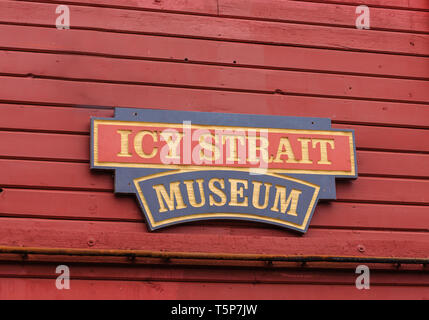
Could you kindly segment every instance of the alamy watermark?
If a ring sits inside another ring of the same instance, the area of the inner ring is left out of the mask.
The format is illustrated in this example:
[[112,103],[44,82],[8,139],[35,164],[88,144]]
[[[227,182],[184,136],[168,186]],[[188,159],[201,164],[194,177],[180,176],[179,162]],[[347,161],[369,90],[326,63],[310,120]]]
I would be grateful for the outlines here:
[[56,267],[56,274],[61,274],[56,278],[56,282],[55,284],[57,289],[60,290],[69,290],[70,288],[70,270],[68,266],[64,265],[60,265]]
[[359,5],[361,6],[356,7],[355,13],[358,14],[359,14],[356,19],[355,24],[357,29],[370,29],[370,11],[368,6],[364,5]]
[[356,267],[356,271],[354,272],[357,274],[361,274],[356,278],[355,282],[355,285],[358,290],[366,289],[370,289],[370,270],[368,266],[364,265],[360,265]]
[[55,10],[56,14],[60,14],[57,16],[55,24],[57,29],[62,30],[66,29],[70,29],[70,10],[68,6],[66,5],[58,5]]

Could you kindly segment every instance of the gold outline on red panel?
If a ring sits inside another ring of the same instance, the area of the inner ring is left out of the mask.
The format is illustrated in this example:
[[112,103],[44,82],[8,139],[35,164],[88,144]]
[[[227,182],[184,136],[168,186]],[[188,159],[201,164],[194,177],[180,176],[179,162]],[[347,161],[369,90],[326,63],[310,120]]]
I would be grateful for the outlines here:
[[[105,167],[119,167],[142,168],[180,169],[184,169],[199,170],[204,167],[209,167],[210,169],[227,170],[237,170],[237,167],[229,167],[206,165],[196,166],[198,165],[152,164],[131,163],[109,162],[98,162],[98,124],[137,126],[159,127],[172,128],[178,128],[181,124],[173,123],[139,122],[133,121],[112,120],[94,119],[93,134],[93,156],[94,166]],[[233,130],[267,130],[274,133],[298,133],[307,134],[347,136],[349,139],[351,171],[315,170],[285,169],[273,168],[267,168],[267,172],[275,173],[306,174],[329,175],[354,176],[356,175],[353,134],[349,131],[308,130],[294,129],[265,128],[224,126],[216,125],[217,126],[206,125],[192,124],[192,128],[210,129],[214,129],[218,128],[223,129],[227,128]],[[253,169],[258,170],[263,168],[249,167],[245,170]]]
[[[288,227],[292,227],[301,230],[305,230],[314,207],[320,190],[320,186],[305,181],[290,177],[274,174],[265,174],[267,175],[309,186],[314,188],[314,192],[302,224],[300,225],[282,220],[269,217],[262,217],[258,215],[243,213],[202,213],[167,219],[160,222],[155,222],[146,200],[139,184],[140,182],[160,177],[182,173],[200,171],[213,171],[211,170],[176,170],[174,171],[164,172],[137,178],[133,180],[146,213],[152,227],[158,228],[166,224],[183,222],[198,219],[206,219],[215,217],[220,218],[236,218],[240,219],[244,218],[278,224]],[[237,168],[236,171],[243,171],[247,172],[249,170]]]

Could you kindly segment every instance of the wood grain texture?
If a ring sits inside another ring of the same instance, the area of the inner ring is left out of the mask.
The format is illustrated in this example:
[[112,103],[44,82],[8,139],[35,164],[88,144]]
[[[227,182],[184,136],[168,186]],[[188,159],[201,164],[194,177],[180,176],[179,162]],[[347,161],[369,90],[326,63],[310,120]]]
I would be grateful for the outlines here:
[[[346,126],[355,130],[359,137],[356,141],[358,150],[357,155],[359,174],[366,175],[396,176],[429,178],[429,154],[399,153],[359,150],[363,148],[378,149],[389,148],[389,143],[392,139],[388,128],[382,127],[376,128],[372,127],[368,128],[363,126]],[[0,158],[44,160],[72,161],[89,163],[89,136],[83,135],[57,134],[28,132],[0,131]],[[401,151],[410,148],[410,142],[421,139],[420,144],[413,146],[417,150],[422,150],[422,146],[426,145],[428,133],[426,131],[411,129],[395,129],[395,133],[403,139],[391,143],[392,149]],[[379,136],[385,138],[374,141],[372,131],[377,131]]]
[[[429,127],[429,109],[423,105],[399,104],[372,102],[363,103],[358,101],[349,101],[343,104],[334,104],[339,100],[328,99],[331,108],[318,108],[324,100],[319,98],[310,99],[315,103],[304,104],[300,96],[291,101],[295,104],[286,108],[280,104],[269,109],[273,115],[307,116],[315,116],[332,118],[335,127],[344,123],[357,124],[368,121],[381,126],[392,125],[397,125],[413,127],[417,126]],[[6,130],[10,129],[15,130],[51,131],[56,133],[66,132],[82,134],[89,134],[89,117],[114,117],[113,107],[100,108],[94,107],[53,107],[21,104],[13,105],[0,103],[0,128]],[[208,108],[203,108],[204,104],[197,107],[183,106],[182,110],[197,111],[223,111],[222,107],[209,101]],[[261,109],[257,104],[252,105],[250,100],[247,104],[247,113],[263,114],[265,109]],[[240,105],[231,105],[229,112],[239,112]],[[177,96],[177,106],[181,107],[184,96]],[[159,97],[160,103],[164,101],[161,94]],[[154,105],[162,110],[162,105]],[[206,97],[213,97],[209,93]],[[359,114],[359,107],[363,108]],[[166,93],[170,92],[167,88]]]
[[[0,245],[9,246],[48,247],[59,248],[128,249],[177,252],[203,252],[293,255],[324,255],[347,256],[384,257],[411,257],[428,258],[428,250],[429,242],[426,233],[421,232],[325,229],[321,228],[312,228],[303,236],[297,236],[294,232],[277,228],[271,228],[271,235],[262,229],[237,228],[233,233],[230,228],[220,227],[216,228],[200,226],[194,228],[184,225],[177,228],[166,228],[155,233],[148,232],[145,224],[131,222],[83,221],[59,220],[1,217],[0,222]],[[359,251],[359,246],[364,246],[364,252]],[[93,240],[91,245],[87,244],[89,240]]]
[[415,10],[424,10],[429,11],[429,3],[425,0],[411,0],[413,1],[405,0],[392,0],[387,3],[383,0],[365,0],[361,1],[351,0],[295,0],[297,1],[313,3],[317,3],[322,2],[336,4],[359,5],[365,5],[373,7],[382,7],[397,8]]
[[[73,163],[61,162],[0,159],[0,185],[4,186],[67,189],[113,191],[113,182],[112,175],[104,172],[90,172],[88,163]],[[429,194],[427,191],[429,187],[429,180],[419,179],[389,178],[373,177],[361,177],[355,181],[337,181],[337,198],[341,200],[354,201],[391,202],[398,203],[429,204]]]
[[[355,21],[358,15],[355,12],[357,6],[323,3],[308,3],[297,1],[275,1],[269,2],[261,0],[252,0],[248,1],[240,0],[219,0],[219,13],[222,15],[244,17],[250,17],[260,19],[270,19],[280,21],[289,21],[305,23],[322,24],[327,24],[335,26],[346,26],[355,28]],[[370,8],[370,29],[382,29],[419,32],[429,32],[429,12],[404,11],[381,8]]]
[[[347,50],[365,51],[388,52],[412,55],[427,55],[429,44],[429,35],[405,33],[395,33],[384,31],[372,30],[365,32],[357,29],[337,28],[333,34],[331,27],[298,24],[223,18],[154,12],[101,8],[70,6],[70,10],[74,12],[73,28],[79,28],[116,31],[117,32],[140,33],[162,35],[169,35],[245,42],[272,43],[284,45],[294,45]],[[52,26],[52,12],[55,12],[55,5],[38,3],[25,3],[4,1],[0,3],[0,22]],[[104,21],[109,21],[108,26]],[[170,23],[162,23],[166,20]]]
[[[216,1],[211,0],[196,0],[192,1],[186,0],[167,0],[152,2],[148,1],[128,0],[123,0],[120,4],[114,0],[69,0],[65,1],[59,0],[28,0],[34,2],[59,3],[63,2],[72,3],[83,5],[87,5],[113,7],[118,7],[140,9],[156,9],[170,11],[199,12],[213,13]],[[366,5],[371,7],[390,8],[394,8],[408,10],[424,10],[429,11],[429,5],[426,0],[392,0],[387,3],[383,0],[363,0],[358,2],[355,0],[286,0],[282,2],[301,3],[302,6],[318,6],[318,3],[325,3],[335,5],[345,5],[349,6]],[[218,4],[227,3],[231,0],[218,0]],[[251,0],[248,2],[252,3],[256,0]]]
[[[22,76],[30,74],[34,77],[46,77],[79,80],[163,85],[221,90],[274,93],[279,91],[287,94],[312,95],[332,97],[333,96],[353,98],[377,99],[429,103],[429,81],[366,77],[362,76],[335,75],[319,73],[241,68],[162,62],[155,62],[69,55],[15,52],[11,51],[0,51],[0,69],[3,74]],[[162,69],[169,72],[156,72]]]
[[[97,268],[75,263],[72,267],[73,273],[73,279],[88,280],[114,280],[143,281],[150,279],[157,281],[177,281],[223,283],[227,282],[238,283],[249,283],[256,282],[260,283],[283,284],[329,284],[333,283],[347,285],[355,282],[355,264],[351,264],[346,268],[331,270],[322,269],[298,270],[295,266],[271,268],[270,272],[265,267],[251,268],[215,267],[210,267],[210,272],[197,266],[183,266],[177,265],[160,268],[144,265],[131,266],[131,265],[120,266],[102,265]],[[48,263],[40,263],[29,265],[25,265],[14,262],[3,262],[0,266],[0,277],[7,277],[11,276],[54,279],[59,275],[55,273],[55,265]],[[394,273],[381,270],[375,267],[371,276],[371,284],[376,286],[393,284],[402,286],[407,285],[429,285],[429,276],[419,270],[411,270],[400,277],[395,277]]]
[[127,0],[115,1],[117,0],[69,0],[65,1],[59,0],[28,0],[32,2],[47,3],[60,3],[81,5],[88,6],[104,7],[123,8],[141,10],[156,10],[160,11],[183,12],[203,14],[217,14],[218,9],[217,0],[173,0],[151,1]]
[[310,70],[332,72],[415,78],[428,78],[429,58],[376,53],[356,52],[311,48],[217,41],[199,39],[129,34],[72,29],[62,32],[55,29],[43,27],[8,25],[0,25],[0,47],[23,50],[40,50],[52,52],[62,52],[121,57],[137,59],[153,59],[172,61],[188,61],[193,63],[212,64],[219,64],[233,66],[248,66],[262,68]]
[[[296,22],[314,24],[327,24],[335,26],[346,26],[354,28],[357,15],[355,11],[356,6],[348,5],[324,3],[309,3],[294,1],[269,2],[261,0],[233,0],[185,1],[181,0],[153,1],[124,0],[120,2],[112,0],[70,0],[64,1],[52,0],[32,0],[33,2],[58,3],[118,8],[140,10],[151,10],[202,14],[239,17],[251,19],[269,19],[281,21]],[[376,7],[371,9],[371,29],[383,29],[420,32],[429,32],[429,13],[425,12],[402,10],[394,10]]]
[[92,117],[114,117],[114,112],[113,107],[106,109],[94,108],[70,108],[42,106],[17,105],[7,104],[0,104],[0,128],[4,129],[21,130],[26,130],[54,132],[58,133],[65,132],[84,134],[89,134],[90,127],[89,120]]
[[429,291],[428,287],[408,286],[375,286],[368,290],[356,290],[355,286],[334,284],[328,285],[311,285],[293,284],[282,286],[274,284],[254,284],[183,282],[124,281],[90,280],[75,280],[73,289],[67,290],[57,290],[52,279],[7,278],[2,280],[2,286],[0,290],[0,298],[5,299],[53,299],[57,300],[64,299],[72,300],[87,299],[135,299],[156,300],[160,299],[197,300],[205,299],[212,300],[246,299],[250,300],[259,299],[267,299],[271,300],[278,299],[357,299],[361,300],[368,299],[428,299]]
[[[131,221],[145,223],[143,215],[134,196],[119,196],[109,192],[68,191],[31,189],[4,188],[0,195],[0,216],[17,217],[29,217],[53,219],[105,220],[116,221]],[[335,227],[340,228],[422,231],[428,231],[429,221],[428,206],[381,204],[350,202],[320,202],[317,207],[311,223],[310,228],[322,227],[327,228]],[[174,227],[192,234],[192,230],[206,230],[204,232],[231,233],[233,228],[242,233],[265,236],[282,235],[281,231],[273,231],[272,227],[248,223],[230,222],[201,222],[197,224]]]
[[[429,81],[429,2],[425,0],[365,0],[358,3],[354,0],[311,1],[211,0],[114,1],[110,0],[0,1],[0,245],[19,246],[112,249],[134,249],[193,252],[392,257],[429,257]],[[91,171],[89,167],[89,117],[113,117],[115,107],[162,109],[331,118],[333,128],[355,130],[359,178],[353,181],[337,180],[337,201],[319,202],[307,233],[303,235],[272,226],[242,221],[208,221],[179,225],[149,233],[135,196],[115,195],[113,191],[113,172]],[[379,264],[371,273],[371,290],[356,290],[354,265],[306,270],[303,266],[275,270],[269,267],[161,266],[152,261],[150,265],[107,264],[99,260],[88,266],[68,258],[73,267],[72,290],[55,290],[54,263],[8,263],[2,255],[0,266],[0,298],[117,299],[306,299],[334,298],[379,299],[429,298],[429,272],[420,265],[410,268]],[[55,29],[55,7],[65,2],[71,9],[71,30]],[[367,4],[371,11],[371,30],[355,30],[355,6]]]
[[109,106],[199,111],[214,112],[228,112],[237,113],[244,112],[254,114],[271,114],[297,116],[324,117],[347,122],[374,124],[380,123],[388,125],[429,127],[428,108],[424,105],[395,103],[385,102],[298,96],[293,96],[285,94],[262,94],[208,90],[120,84],[96,83],[92,82],[62,81],[58,80],[9,77],[0,77],[0,96],[7,102],[20,102],[36,104],[98,106]]

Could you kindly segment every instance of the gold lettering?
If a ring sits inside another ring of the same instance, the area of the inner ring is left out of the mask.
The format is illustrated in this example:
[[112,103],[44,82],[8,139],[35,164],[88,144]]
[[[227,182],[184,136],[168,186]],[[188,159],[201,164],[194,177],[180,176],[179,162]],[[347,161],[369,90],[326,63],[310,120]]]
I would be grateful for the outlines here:
[[259,204],[260,192],[260,188],[262,184],[262,182],[254,181],[253,184],[253,190],[252,203],[255,208],[260,209],[264,209],[268,206],[269,196],[269,192],[272,185],[273,184],[268,183],[264,183],[265,189],[265,193],[264,204],[262,205]]
[[[177,153],[177,148],[179,145],[183,137],[183,133],[178,133],[180,132],[175,133],[166,131],[168,132],[162,132],[161,135],[166,142],[168,146],[169,150],[168,154],[165,158],[172,159],[180,159],[179,155]],[[176,138],[173,142],[173,134]]]
[[[211,193],[209,196],[209,202],[210,206],[221,206],[225,205],[227,201],[225,193],[222,190],[220,190],[225,188],[224,179],[213,178],[211,179],[210,179],[208,184],[209,188],[209,190],[219,197],[221,201],[215,201],[213,196]],[[220,187],[222,189],[217,188],[214,184],[215,182],[219,183]]]
[[331,149],[335,149],[334,140],[332,139],[313,139],[312,142],[312,147],[315,148],[319,142],[320,146],[320,160],[316,163],[319,164],[332,164],[332,162],[328,160],[327,147],[328,143],[330,145]]
[[[268,138],[260,136],[261,137],[252,136],[248,136],[248,141],[249,157],[247,161],[251,163],[256,163],[261,162],[261,158],[264,162],[268,163],[269,162],[269,158],[268,151],[269,142]],[[259,160],[256,156],[256,152],[258,151],[260,152],[260,156]],[[256,146],[257,140],[261,141],[260,142],[260,146]]]
[[311,164],[314,162],[310,160],[309,159],[309,148],[308,144],[311,140],[312,139],[304,138],[298,138],[297,140],[301,143],[301,147],[302,153],[301,160],[298,161],[298,163],[303,164]]
[[176,209],[183,209],[188,207],[183,203],[183,198],[179,186],[180,182],[179,181],[175,182],[170,182],[170,191],[168,195],[164,185],[160,184],[161,185],[154,185],[153,188],[156,192],[157,197],[159,204],[159,208],[160,206],[159,212],[166,212],[167,210],[164,204],[164,200],[167,205],[169,211],[175,210],[175,201],[177,205]]
[[287,158],[286,163],[298,163],[295,158],[295,156],[292,148],[288,138],[283,136],[280,140],[277,152],[277,154],[273,162],[276,163],[283,163],[283,161],[280,156],[287,155],[288,159]]
[[152,152],[150,154],[146,154],[143,150],[143,146],[142,145],[143,139],[146,135],[150,135],[153,139],[154,143],[158,141],[157,134],[153,132],[149,131],[141,131],[136,134],[136,135],[134,139],[134,148],[137,154],[142,158],[148,159],[152,158],[156,155],[157,151],[157,148],[155,147],[152,148]]
[[132,157],[132,155],[129,151],[129,135],[133,132],[130,130],[117,130],[117,134],[118,132],[120,134],[121,144],[121,151],[116,155],[119,157]]
[[201,200],[200,203],[196,203],[195,194],[193,186],[194,180],[187,180],[183,181],[186,186],[187,190],[188,198],[191,205],[198,208],[204,206],[205,204],[205,196],[203,186],[204,179],[197,179],[196,181],[198,185]]
[[[219,149],[215,142],[215,135],[208,133],[206,134],[202,134],[199,138],[199,143],[202,149],[200,151],[200,158],[203,162],[205,160],[214,161],[219,159],[220,155]],[[210,156],[206,156],[204,149],[205,150],[209,151],[213,154]],[[206,140],[207,136],[212,138],[212,143],[208,143]]]
[[[240,202],[238,202],[237,196],[239,196],[243,199],[243,191],[248,188],[248,182],[247,180],[237,179],[228,179],[230,183],[231,187],[231,193],[230,191],[231,196],[231,200],[229,203],[230,206],[240,206],[247,207],[248,205],[248,196],[244,197],[244,201]],[[242,186],[238,190],[237,186],[239,183],[244,185],[244,190]]]
[[272,208],[271,209],[272,211],[279,212],[278,206],[280,201],[280,205],[281,209],[280,208],[281,213],[285,213],[290,204],[290,210],[286,213],[294,216],[298,216],[296,211],[299,198],[302,192],[293,188],[289,196],[286,201],[286,188],[282,186],[276,185],[276,191],[274,203]]
[[226,160],[230,162],[235,162],[241,160],[238,158],[237,149],[237,141],[241,141],[240,142],[243,146],[245,142],[245,138],[243,135],[229,134],[223,134],[222,137],[222,144],[226,144],[225,143],[227,139],[229,142],[229,152],[228,156]]

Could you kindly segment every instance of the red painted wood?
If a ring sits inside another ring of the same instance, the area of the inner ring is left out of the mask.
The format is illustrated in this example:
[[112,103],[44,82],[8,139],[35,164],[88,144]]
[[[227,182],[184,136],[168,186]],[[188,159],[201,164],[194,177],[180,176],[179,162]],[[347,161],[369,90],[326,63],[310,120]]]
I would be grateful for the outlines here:
[[363,148],[372,148],[390,150],[403,150],[423,152],[429,152],[429,147],[427,143],[429,131],[420,129],[395,128],[387,127],[363,126],[354,126],[350,125],[334,124],[332,127],[342,129],[349,128],[353,128],[355,131],[356,144]]
[[0,104],[0,128],[8,130],[29,130],[49,132],[66,132],[83,134],[81,133],[89,134],[90,124],[88,120],[92,117],[114,117],[113,107],[108,109],[86,108],[73,108],[59,107],[39,106]]
[[[66,163],[45,161],[9,160],[0,159],[0,185],[6,186],[69,189],[98,190],[113,191],[113,181],[112,176],[104,172],[90,172],[88,163]],[[410,203],[429,204],[429,180],[417,179],[366,177],[361,177],[355,181],[337,181],[337,198],[342,200],[357,201],[382,201],[402,203]]]
[[173,11],[206,14],[217,14],[217,0],[172,0],[152,1],[122,0],[119,2],[115,0],[69,0],[65,1],[59,0],[45,0],[41,1],[37,0],[29,0],[33,2],[58,3],[72,4],[107,7],[122,8],[145,10],[150,10]]
[[[14,189],[4,188],[0,195],[0,215],[14,217],[31,217],[65,219],[78,219],[101,220],[134,221],[144,223],[143,215],[134,196],[116,196],[110,192],[62,191],[50,190]],[[415,230],[427,231],[429,224],[428,206],[379,204],[344,202],[319,202],[309,228],[319,227],[364,228]],[[277,233],[284,234],[281,230],[273,231],[271,226],[259,225],[248,223],[228,222],[199,222],[201,223],[174,227],[180,231],[188,232],[193,229],[207,229],[210,233],[217,232],[225,232],[230,233],[232,227],[242,229],[241,233],[245,232],[249,235],[269,236]]]
[[[114,117],[113,107],[109,109],[81,108],[51,107],[20,105],[0,104],[0,128],[7,130],[30,130],[79,133],[89,134],[89,120],[91,116],[98,117]],[[292,109],[293,105],[289,108],[274,107],[269,110],[273,115],[283,115],[314,116],[314,113],[319,112],[321,117],[326,117],[333,118],[334,126],[339,125],[334,123],[341,120],[353,123],[363,119],[367,120],[366,115],[369,114],[373,117],[372,120],[384,125],[402,123],[404,125],[412,126],[416,125],[429,126],[429,109],[424,106],[413,105],[389,104],[390,108],[387,107],[388,103],[367,102],[366,109],[371,112],[364,112],[353,114],[352,105],[335,108],[330,100],[331,109],[316,109],[317,104],[311,104],[305,105],[305,108],[299,108],[304,105],[297,103],[296,108]],[[231,106],[230,112],[238,111],[239,106]],[[357,107],[365,107],[362,103],[356,102]],[[201,110],[201,108],[189,108],[188,106],[187,110]],[[261,113],[261,110],[258,111],[255,104],[255,113]],[[216,110],[216,105],[213,105],[212,110]],[[180,105],[179,97],[176,105]]]
[[[96,241],[94,248],[245,253],[352,255],[356,256],[429,257],[429,160],[428,57],[429,43],[428,4],[427,0],[365,0],[361,3],[351,0],[265,2],[260,0],[238,1],[167,0],[155,1],[70,0],[72,30],[58,31],[54,26],[56,6],[63,1],[0,2],[0,227],[0,245],[89,248],[88,239]],[[113,106],[182,110],[322,117],[332,118],[334,128],[355,128],[359,177],[356,181],[337,181],[337,200],[318,204],[308,232],[304,236],[272,226],[239,221],[207,221],[181,225],[149,233],[134,196],[114,195],[112,172],[91,172],[88,161],[89,149],[89,116],[113,117]],[[427,273],[415,267],[373,266],[387,271],[371,272],[371,290],[355,290],[355,274],[350,265],[330,270],[282,269],[231,267],[139,266],[135,268],[104,264],[100,259],[90,266],[72,263],[75,277],[71,291],[56,291],[52,265],[6,263],[2,255],[0,267],[0,298],[199,298],[296,298],[362,298],[366,299],[429,298]],[[355,5],[370,5],[372,30],[354,29]]]
[[143,221],[143,216],[137,202],[134,196],[117,196],[111,192],[62,191],[49,190],[14,189],[4,188],[0,195],[0,215],[12,215],[33,216],[57,218],[72,219],[77,218],[82,219],[101,220],[116,220]]
[[364,5],[378,7],[390,7],[397,8],[410,9],[429,10],[429,3],[425,0],[394,0],[387,2],[384,0],[365,0],[361,1],[353,0],[295,0],[297,1],[314,3],[321,2],[336,4],[340,3],[344,4],[353,5]]
[[386,152],[378,152],[362,151],[363,150],[357,152],[358,169],[361,174],[397,176],[410,177],[429,177],[429,155],[423,154],[394,153]]
[[[254,268],[210,267],[210,272],[198,266],[186,266],[176,265],[168,267],[159,268],[141,265],[133,266],[128,265],[122,266],[116,266],[102,265],[95,268],[85,265],[73,265],[71,267],[72,280],[118,280],[143,281],[147,280],[160,281],[178,281],[223,283],[227,282],[240,283],[251,283],[255,282],[276,284],[301,284],[305,285],[318,284],[328,285],[334,283],[344,285],[354,284],[356,277],[356,264],[349,264],[347,268],[333,268],[334,270],[308,268],[304,271],[290,266],[285,268],[273,268],[269,271],[262,267]],[[420,266],[417,270],[405,273],[398,277],[393,273],[380,270],[376,266],[370,265],[373,269],[371,276],[371,285],[411,285],[429,286],[429,274],[421,272]],[[3,262],[0,266],[0,277],[8,277],[12,276],[20,278],[24,277],[56,279],[55,264],[40,263],[29,265],[11,262]]]
[[[123,0],[119,3],[114,0],[70,0],[66,1],[50,0],[39,1],[35,0],[32,2],[48,2],[95,6],[103,6],[117,8],[144,10],[154,10],[184,12],[225,16],[229,16],[264,19],[273,19],[282,21],[316,23],[344,26],[355,27],[355,20],[357,16],[355,12],[355,6],[345,5],[335,5],[323,3],[313,3],[309,4],[296,1],[283,1],[279,2],[275,1],[269,2],[261,0],[253,0],[249,1],[239,0],[182,1],[172,0],[155,2],[147,1]],[[371,8],[371,29],[384,29],[429,32],[429,13],[425,12],[411,11],[404,11],[379,8]]]
[[[75,160],[89,160],[89,151],[87,147],[89,137],[81,135],[78,136],[69,134],[61,135],[50,133],[32,133],[0,131],[4,143],[1,147],[0,151],[0,155],[7,156],[18,156],[38,158],[70,159]],[[429,147],[426,142],[429,138],[429,131],[421,129],[395,128],[358,125],[353,125],[333,124],[332,127],[340,129],[353,129],[355,132],[356,145],[358,149],[391,150],[395,151],[422,152],[429,152]],[[89,130],[90,117],[84,113],[85,117],[82,121],[86,124],[85,127]],[[37,150],[32,151],[29,145],[32,139],[37,146],[39,146]],[[392,158],[397,155],[399,159],[403,159],[408,155],[402,155],[392,154]],[[58,144],[62,143],[64,149],[55,150]],[[57,125],[61,125],[61,119],[58,119]],[[424,165],[421,169],[415,168],[416,171],[425,168]],[[83,132],[88,134],[88,131]],[[424,159],[424,154],[421,159]]]
[[7,278],[2,280],[2,285],[0,289],[0,298],[5,299],[97,299],[140,299],[151,300],[168,299],[183,300],[187,299],[198,300],[204,299],[215,300],[243,300],[266,299],[270,300],[279,299],[357,299],[361,300],[368,299],[429,299],[429,287],[411,286],[375,286],[368,290],[357,290],[354,285],[340,285],[336,284],[326,285],[309,285],[293,284],[282,286],[274,284],[256,284],[181,282],[123,281],[89,280],[75,280],[70,290],[56,290],[54,280],[48,279]]
[[[60,55],[4,51],[0,51],[0,69],[4,73],[22,76],[29,74],[35,77],[53,77],[58,78],[105,81],[112,82],[116,81],[121,82],[183,86],[196,88],[201,87],[221,90],[225,89],[239,91],[257,91],[271,93],[279,91],[289,94],[297,94],[364,98],[369,99],[384,99],[402,101],[429,102],[429,86],[427,81],[380,78],[357,76],[335,75],[319,73],[224,67],[177,63],[140,61],[127,59],[117,59],[69,55]],[[157,70],[169,70],[169,72],[157,72]]]
[[[428,78],[429,58],[376,53],[354,52],[311,48],[307,48],[218,41],[185,38],[163,37],[71,29],[66,32],[59,32],[55,29],[47,28],[10,25],[0,25],[0,44],[2,48],[10,48],[24,50],[38,50],[115,56],[144,59],[159,59],[184,62],[185,57],[190,62],[217,64],[222,64],[232,66],[253,66],[257,67],[295,69],[376,75],[383,75],[416,78]],[[34,42],[35,33],[39,41]]]
[[385,179],[374,177],[361,177],[358,182],[337,182],[337,198],[347,200],[360,200],[364,199],[368,201],[389,201],[411,203],[426,203],[426,198],[428,194],[429,186],[429,180],[397,179]]
[[[185,225],[178,228],[166,228],[157,232],[148,232],[145,224],[128,222],[80,221],[54,220],[21,218],[0,218],[0,245],[9,246],[76,248],[114,249],[132,249],[156,251],[185,252],[205,252],[293,255],[322,255],[388,257],[412,257],[429,258],[429,241],[426,233],[418,232],[326,229],[318,228],[312,228],[303,236],[283,229],[271,228],[272,234],[268,235],[258,231],[246,228],[235,228],[232,234],[230,228],[217,228],[201,226],[195,229]],[[88,240],[93,240],[94,245],[88,246]],[[364,252],[358,250],[364,246]]]
[[349,121],[361,123],[383,123],[399,125],[408,124],[429,127],[429,117],[425,117],[428,111],[425,105],[388,103],[368,101],[294,96],[278,94],[262,94],[230,92],[217,92],[210,90],[205,90],[133,85],[78,82],[27,78],[0,77],[0,95],[7,101],[25,101],[40,104],[89,105],[149,108],[217,112],[229,112],[238,113],[243,110],[244,105],[246,113],[320,117],[327,117],[334,120]]
[[89,163],[66,163],[41,161],[0,160],[0,185],[35,187],[76,188],[85,189],[106,190],[113,191],[113,174],[99,173],[89,173]]
[[[174,167],[166,165],[166,159],[160,151],[168,147],[168,143],[161,138],[160,131],[171,129],[186,134],[182,124],[177,124],[171,127],[160,125],[151,126],[146,124],[134,125],[119,124],[95,123],[97,133],[94,136],[94,150],[98,150],[94,154],[94,159],[99,162],[120,164],[121,163],[144,165],[150,167],[155,167],[161,165],[169,169]],[[309,139],[332,139],[334,147],[329,150],[330,164],[321,165],[317,163],[320,159],[320,149],[312,148],[308,149],[308,157],[311,163],[305,164],[298,163],[292,164],[285,163],[265,162],[268,170],[284,169],[299,170],[312,170],[319,172],[326,170],[347,172],[348,175],[353,175],[354,152],[350,150],[350,144],[354,142],[351,136],[336,136],[329,132],[325,134],[310,133],[278,132],[268,131],[267,136],[268,141],[267,154],[272,155],[277,154],[283,136],[288,138],[292,148],[299,151],[298,160],[302,153],[299,138],[303,137]],[[156,137],[148,137],[142,141],[144,153],[154,153],[149,159],[142,159],[133,147],[129,147],[130,156],[125,159],[117,156],[121,149],[121,138],[117,130],[125,130],[130,132],[128,139],[128,145],[132,146],[132,142],[140,131],[152,132]],[[254,168],[259,167],[246,159],[246,155],[241,156],[244,161],[232,161],[235,163],[229,163],[227,153],[222,151],[220,156],[219,161],[215,161],[212,165],[224,168],[230,167],[241,168]],[[184,164],[188,162],[190,166],[200,166],[207,169],[207,165],[201,165],[200,158],[193,157],[188,161],[184,141],[181,145],[182,153],[179,157],[178,164]],[[220,127],[211,128],[206,126],[205,130],[214,136],[219,134]],[[190,141],[189,146],[190,150],[200,150],[199,141]],[[189,130],[189,136],[195,137],[201,129],[194,127]],[[221,150],[227,150],[222,148],[220,138],[212,144],[217,144]],[[243,136],[248,137],[252,134],[242,130]],[[226,127],[225,131],[233,129]]]
[[[59,0],[29,0],[34,2],[73,3],[83,5],[89,5],[126,8],[141,9],[153,9],[171,11],[177,11],[207,13],[215,13],[215,1],[211,0],[196,0],[192,1],[186,0],[165,0],[157,2],[153,2],[132,0],[122,0],[120,4],[114,0],[69,0],[65,1]],[[285,0],[284,2],[288,5],[292,5],[293,2],[297,3],[304,8],[313,6],[318,8],[319,3],[326,3],[338,6],[341,4],[349,6],[366,5],[373,7],[406,9],[429,10],[429,5],[426,0],[392,0],[387,3],[383,0],[365,0],[357,2],[356,0]],[[229,3],[230,0],[219,0],[218,2],[221,6],[225,3]],[[248,3],[253,4],[256,0],[252,0]],[[314,17],[307,17],[308,20]],[[278,3],[274,3],[273,5],[278,5]],[[343,9],[345,7],[339,6]]]
[[[219,13],[223,15],[245,17],[252,17],[260,19],[270,19],[282,21],[291,21],[317,23],[333,25],[346,26],[355,28],[355,21],[358,16],[355,12],[356,6],[342,5],[334,5],[327,3],[305,3],[297,1],[275,1],[253,0],[249,1],[241,0],[219,0]],[[429,31],[429,12],[404,11],[378,8],[370,8],[370,29],[377,29],[401,30],[427,32]],[[361,4],[366,3],[361,0]]]
[[[45,133],[0,131],[0,157],[26,159],[34,159],[89,162],[89,137],[85,135],[55,134]],[[413,177],[429,177],[429,154],[397,153],[359,150],[361,148],[369,148],[376,149],[389,148],[389,144],[392,136],[389,131],[392,128],[386,128],[382,127],[378,128],[379,136],[385,138],[375,142],[370,132],[366,133],[361,126],[350,126],[356,131],[359,136],[357,147],[358,148],[357,157],[359,174],[382,175]],[[395,129],[394,133],[403,138],[391,147],[398,150],[410,148],[410,141],[414,141],[420,132],[422,136],[420,141],[423,146],[426,142],[424,133],[419,130]],[[420,150],[417,144],[414,149]],[[89,121],[88,117],[85,122]]]
[[31,158],[36,159],[38,158],[56,160],[69,160],[89,162],[89,151],[90,140],[89,136],[85,135],[54,134],[27,132],[14,132],[0,131],[0,157],[17,158]]
[[[426,55],[429,44],[429,36],[406,33],[396,33],[373,30],[369,33],[357,29],[337,28],[333,34],[331,27],[296,24],[267,22],[263,21],[227,20],[223,18],[177,14],[127,10],[73,6],[69,7],[74,13],[73,28],[94,28],[102,30],[113,30],[123,32],[134,32],[209,38],[227,40],[284,44],[297,44],[305,46],[344,49]],[[10,2],[0,2],[0,22],[7,23],[28,23],[40,25],[51,26],[52,16],[56,6],[49,4]],[[162,22],[168,20],[168,24]],[[108,25],[104,21],[109,21]]]

